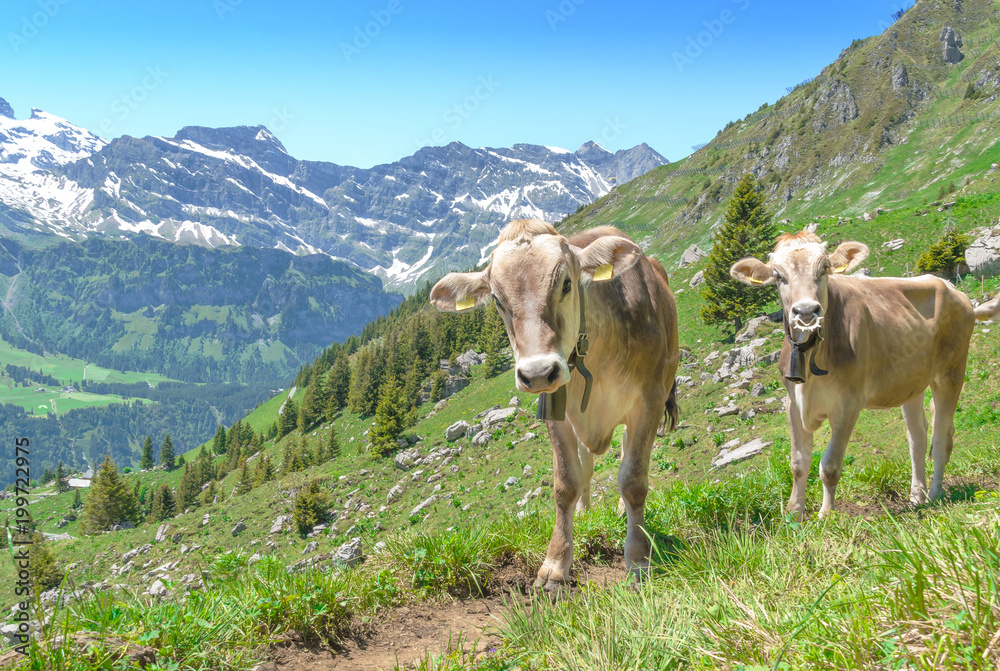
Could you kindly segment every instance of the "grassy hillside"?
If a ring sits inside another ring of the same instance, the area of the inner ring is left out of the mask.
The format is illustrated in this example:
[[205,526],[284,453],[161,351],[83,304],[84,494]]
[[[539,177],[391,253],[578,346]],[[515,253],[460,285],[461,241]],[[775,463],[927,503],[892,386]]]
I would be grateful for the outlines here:
[[[392,668],[396,661],[353,641],[394,639],[413,608],[443,622],[422,640],[434,658],[421,661],[427,669],[619,668],[978,668],[973,660],[997,661],[991,638],[1000,624],[1000,597],[993,588],[999,577],[994,538],[1000,528],[999,383],[995,374],[1000,347],[993,324],[977,325],[957,426],[956,449],[947,473],[948,500],[912,512],[908,504],[909,468],[904,424],[899,411],[865,411],[852,438],[836,516],[831,521],[796,523],[782,513],[791,483],[786,463],[789,446],[777,370],[767,365],[756,366],[751,382],[765,385],[763,397],[698,378],[720,366],[704,359],[734,347],[696,319],[701,297],[685,285],[699,265],[673,275],[687,357],[682,373],[696,382],[680,391],[682,421],[677,433],[656,439],[647,520],[659,548],[654,579],[636,590],[620,586],[624,521],[616,516],[616,448],[596,464],[595,509],[576,518],[577,591],[556,603],[524,593],[544,552],[552,524],[551,458],[547,440],[533,419],[533,398],[514,393],[511,371],[488,380],[476,366],[473,383],[434,412],[430,403],[420,406],[411,434],[421,457],[460,447],[461,453],[401,472],[392,460],[363,450],[372,421],[347,411],[301,436],[297,431],[263,448],[277,464],[289,443],[311,447],[335,430],[342,446],[342,456],[231,497],[239,472],[231,472],[221,484],[222,499],[169,520],[169,540],[153,544],[126,576],[111,575],[124,553],[152,542],[158,525],[51,544],[73,584],[98,581],[118,586],[95,599],[58,611],[67,629],[102,629],[109,647],[148,646],[184,667],[248,668],[263,658],[302,664],[317,643],[366,668]],[[994,197],[961,199],[948,214],[901,207],[870,224],[845,218],[822,219],[819,232],[830,240],[861,239],[874,249],[868,267],[880,273],[905,273],[948,215],[963,230],[995,212]],[[273,520],[292,513],[294,493],[315,477],[331,497],[330,526],[315,538],[304,538],[291,528],[269,535]],[[486,446],[444,441],[444,428],[499,403],[505,407],[516,395],[523,411],[499,428]],[[762,455],[719,471],[710,465],[722,445],[755,438],[771,442]],[[69,509],[72,493],[32,496],[32,513],[50,533]],[[351,570],[338,569],[327,553],[359,536],[368,560]],[[454,598],[485,603],[497,618],[473,618],[449,631]],[[142,594],[159,577],[178,595],[206,574],[204,593],[193,591],[184,604]],[[261,432],[276,421],[287,391],[257,408],[244,420]],[[177,485],[181,470],[128,474],[129,486]],[[35,662],[57,668],[93,668],[95,661],[59,658],[44,646],[33,652]],[[779,349],[782,334],[777,324],[763,327],[760,355]],[[967,289],[977,298],[1000,292],[1000,281],[993,279]],[[207,623],[202,628],[171,626],[176,610]],[[320,568],[290,575],[283,567],[315,557]],[[806,507],[817,510],[822,489],[813,472]],[[740,413],[720,418],[709,410],[733,399]],[[902,236],[908,241],[900,251],[882,250],[880,242]],[[439,499],[414,516],[413,509],[435,493]],[[387,503],[388,491],[398,484],[404,491]],[[78,521],[58,530],[77,536]],[[0,564],[0,579],[13,577],[9,566]],[[235,537],[230,531],[241,520],[247,529]],[[825,427],[816,438],[819,446],[829,437]]]
[[[1000,48],[994,40],[1000,28],[999,4],[986,0],[970,0],[959,3],[919,2],[883,34],[855,42],[815,78],[778,101],[729,124],[709,144],[685,159],[659,168],[620,187],[567,219],[563,228],[571,231],[611,222],[646,242],[649,250],[662,252],[669,268],[690,243],[708,244],[711,228],[719,223],[733,183],[748,170],[763,182],[776,218],[804,219],[833,214],[856,217],[878,208],[918,207],[941,199],[953,200],[952,187],[965,196],[996,192],[1000,175],[990,167],[1000,160],[1000,76],[997,65]],[[947,26],[961,32],[964,58],[955,65],[943,62],[940,31]]]

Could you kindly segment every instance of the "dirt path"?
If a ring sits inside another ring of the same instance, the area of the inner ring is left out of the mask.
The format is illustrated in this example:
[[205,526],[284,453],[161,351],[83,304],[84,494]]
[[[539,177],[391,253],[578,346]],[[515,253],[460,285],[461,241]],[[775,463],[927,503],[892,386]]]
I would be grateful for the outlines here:
[[[525,604],[527,598],[522,593],[530,582],[530,576],[517,574],[506,577],[504,594],[477,599],[459,600],[444,603],[429,601],[395,609],[384,615],[375,629],[361,640],[348,642],[346,650],[336,653],[324,648],[307,646],[294,643],[272,649],[270,656],[278,671],[376,671],[415,667],[429,654],[438,655],[460,648],[467,653],[484,654],[502,642],[495,629],[502,624],[505,606]],[[580,581],[604,585],[626,579],[622,562],[613,567],[593,566],[583,568],[577,576]]]

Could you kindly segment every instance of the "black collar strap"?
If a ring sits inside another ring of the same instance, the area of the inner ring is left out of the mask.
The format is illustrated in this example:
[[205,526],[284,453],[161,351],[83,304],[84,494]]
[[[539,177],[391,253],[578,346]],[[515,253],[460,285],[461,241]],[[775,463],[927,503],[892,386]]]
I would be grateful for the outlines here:
[[[815,348],[823,338],[821,329],[814,331],[806,342],[800,344],[792,341],[790,334],[790,328],[786,319],[784,327],[786,338],[791,346],[792,351],[784,377],[795,384],[801,384],[806,381],[804,373],[806,353]],[[828,375],[829,371],[821,369],[815,363],[816,352],[814,350],[809,359],[809,370],[811,374],[818,376]]]
[[[581,412],[586,412],[589,402],[593,381],[593,376],[587,368],[584,361],[589,349],[589,341],[586,329],[586,309],[583,288],[578,284],[578,289],[580,300],[580,320],[577,344],[567,361],[570,372],[578,370],[585,380],[585,386],[581,406]],[[564,385],[554,392],[540,394],[536,416],[538,420],[564,421],[567,398],[567,389]]]

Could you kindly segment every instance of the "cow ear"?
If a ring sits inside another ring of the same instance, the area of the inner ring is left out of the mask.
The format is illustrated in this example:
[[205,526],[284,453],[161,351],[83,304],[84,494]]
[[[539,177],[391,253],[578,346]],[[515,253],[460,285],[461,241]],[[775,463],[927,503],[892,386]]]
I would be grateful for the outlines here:
[[643,255],[642,250],[633,242],[625,238],[617,236],[605,236],[596,239],[584,249],[576,251],[581,270],[581,279],[588,279],[596,282],[605,281],[618,277],[634,265]]
[[440,280],[432,289],[430,295],[430,301],[439,311],[448,312],[460,312],[471,309],[487,300],[490,294],[489,279],[489,265],[482,272],[450,273]]
[[843,243],[828,257],[831,270],[832,273],[845,273],[853,269],[866,259],[869,253],[869,248],[862,243],[853,241]]
[[733,264],[730,270],[731,276],[735,279],[751,286],[762,286],[774,284],[775,280],[774,274],[770,266],[755,258],[745,258]]

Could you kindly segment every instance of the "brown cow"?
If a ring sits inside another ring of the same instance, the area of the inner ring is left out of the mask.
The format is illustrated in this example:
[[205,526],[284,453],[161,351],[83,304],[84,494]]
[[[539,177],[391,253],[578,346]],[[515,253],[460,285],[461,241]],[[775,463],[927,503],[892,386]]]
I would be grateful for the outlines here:
[[836,487],[841,476],[845,449],[861,410],[901,407],[906,423],[912,466],[910,500],[916,505],[927,501],[925,458],[927,451],[927,422],[924,410],[924,390],[932,390],[934,475],[928,496],[933,499],[943,495],[942,476],[953,446],[955,412],[964,381],[968,349],[976,318],[988,320],[992,306],[974,311],[968,297],[945,280],[929,275],[912,278],[874,278],[840,275],[856,267],[868,255],[868,247],[858,242],[845,242],[828,255],[825,242],[811,232],[781,236],[767,264],[751,257],[732,265],[731,276],[753,286],[777,285],[786,318],[786,337],[779,362],[788,394],[787,415],[791,433],[791,468],[794,482],[787,510],[804,515],[805,489],[812,456],[814,433],[828,418],[832,434],[819,468],[825,491],[820,518],[833,510]]
[[[566,239],[542,220],[515,221],[503,229],[489,265],[479,272],[449,274],[432,289],[430,300],[441,311],[468,309],[492,297],[505,323],[515,358],[516,386],[521,391],[549,395],[538,399],[542,408],[565,393],[565,421],[558,421],[559,410],[546,422],[554,455],[554,497],[557,508],[555,529],[535,584],[553,590],[568,579],[573,556],[572,526],[574,510],[588,509],[595,457],[608,450],[616,426],[626,424],[618,485],[627,513],[626,564],[638,576],[648,570],[650,546],[643,524],[651,447],[665,413],[672,428],[678,417],[673,383],[679,359],[676,306],[663,268],[618,229],[602,226]],[[582,372],[583,355],[593,372],[592,403],[584,400],[588,384]],[[581,319],[581,307],[586,311],[585,334]]]

